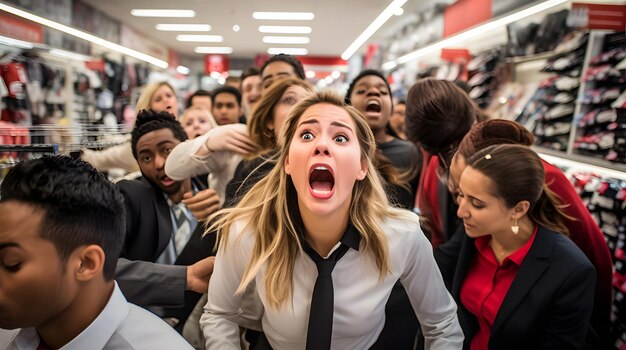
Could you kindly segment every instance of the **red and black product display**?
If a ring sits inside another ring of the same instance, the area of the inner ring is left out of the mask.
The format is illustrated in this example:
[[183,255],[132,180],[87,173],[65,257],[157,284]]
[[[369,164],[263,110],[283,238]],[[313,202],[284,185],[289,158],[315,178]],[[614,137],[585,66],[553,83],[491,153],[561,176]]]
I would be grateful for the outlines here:
[[610,343],[614,349],[626,349],[626,343],[626,210],[626,182],[617,179],[603,178],[595,174],[583,173],[574,173],[571,177],[571,181],[604,234],[612,257],[614,267],[613,278],[613,286],[614,296],[611,316]]
[[606,34],[601,52],[590,60],[589,66],[584,75],[585,88],[580,101],[581,107],[580,114],[576,116],[577,137],[574,142],[574,152],[581,154],[621,163],[626,163],[626,45],[625,32]]
[[528,127],[536,137],[536,145],[560,151],[566,151],[576,106],[576,98],[580,83],[580,78],[588,40],[588,33],[582,32],[573,32],[565,36],[564,40],[554,49],[554,55],[548,59],[541,72],[555,74],[551,77],[543,80],[536,92],[517,119]]

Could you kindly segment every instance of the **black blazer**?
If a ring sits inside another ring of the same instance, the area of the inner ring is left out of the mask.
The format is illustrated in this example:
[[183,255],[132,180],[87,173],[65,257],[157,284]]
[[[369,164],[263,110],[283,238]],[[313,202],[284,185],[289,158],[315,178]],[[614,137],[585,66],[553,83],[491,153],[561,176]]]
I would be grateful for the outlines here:
[[[497,314],[491,333],[488,349],[584,349],[592,310],[596,273],[594,267],[574,243],[565,236],[540,226],[535,239],[514,280]],[[458,305],[459,320],[465,335],[464,349],[469,349],[473,336],[478,329],[477,319],[462,305],[460,298],[460,290],[471,262],[477,251],[473,239],[467,237],[462,225],[451,241],[435,251],[435,257],[449,288]]]
[[[116,184],[121,191],[125,199],[127,217],[126,226],[126,240],[120,257],[132,260],[155,262],[167,246],[171,238],[173,228],[171,218],[170,209],[162,191],[144,178],[134,180],[123,180]],[[174,263],[178,265],[190,265],[204,258],[214,254],[213,250],[215,246],[215,235],[210,235],[203,237],[204,226],[199,222],[189,241]],[[181,322],[180,328],[199,299],[201,295],[197,293],[186,291],[185,296],[185,301],[181,308],[167,308],[164,315],[178,318]],[[193,184],[200,189],[206,188],[196,179],[192,179]]]

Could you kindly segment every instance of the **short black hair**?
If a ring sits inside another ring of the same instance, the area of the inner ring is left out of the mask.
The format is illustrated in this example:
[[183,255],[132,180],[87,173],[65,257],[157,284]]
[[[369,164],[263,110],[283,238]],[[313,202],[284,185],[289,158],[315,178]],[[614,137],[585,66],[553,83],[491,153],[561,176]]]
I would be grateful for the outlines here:
[[261,69],[261,75],[264,70],[270,63],[279,61],[287,63],[293,67],[296,74],[300,79],[305,80],[305,72],[302,64],[295,56],[281,53],[271,57],[266,61]]
[[254,76],[260,76],[261,74],[260,70],[255,67],[250,67],[243,71],[240,78],[241,79],[240,86],[240,90],[242,87],[243,81],[249,77]]
[[241,102],[242,98],[241,93],[238,89],[231,86],[224,86],[214,90],[212,95],[211,98],[212,102],[212,106],[214,106],[216,96],[223,93],[227,93],[235,96],[238,105],[241,106]]
[[383,73],[377,70],[370,69],[366,69],[359,73],[351,82],[346,92],[345,99],[345,104],[351,105],[350,97],[352,93],[354,88],[358,81],[367,76],[373,75],[378,77],[382,79],[385,83],[387,87],[390,94],[391,94],[391,88],[386,78]]
[[39,234],[43,238],[53,243],[61,259],[65,263],[71,254],[79,247],[92,244],[100,246],[106,255],[102,273],[107,281],[113,279],[118,259],[124,243],[126,212],[123,197],[114,184],[85,161],[65,156],[45,156],[40,158],[23,161],[11,168],[0,186],[0,202],[16,201],[32,205],[44,211],[44,215]]
[[205,90],[204,90],[201,89],[196,91],[187,99],[186,108],[190,108],[192,105],[193,98],[198,96],[202,96],[211,97],[211,93]]
[[172,130],[173,135],[182,142],[187,140],[187,136],[183,128],[173,115],[167,112],[157,112],[150,110],[143,110],[139,112],[136,121],[135,126],[131,134],[131,146],[133,155],[137,160],[137,153],[136,146],[140,137],[150,132],[166,128]]

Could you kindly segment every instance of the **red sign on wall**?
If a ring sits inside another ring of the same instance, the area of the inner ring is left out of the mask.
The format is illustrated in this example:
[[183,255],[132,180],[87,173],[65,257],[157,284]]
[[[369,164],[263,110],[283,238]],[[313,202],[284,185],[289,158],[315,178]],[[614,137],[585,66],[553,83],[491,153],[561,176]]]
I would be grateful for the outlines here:
[[585,3],[573,3],[571,17],[575,26],[591,29],[613,30],[620,31],[624,31],[626,24],[626,5],[591,4]]
[[229,66],[228,56],[222,55],[211,54],[205,56],[205,74],[209,74],[212,72],[216,72],[223,73],[228,72]]
[[0,13],[0,35],[35,43],[43,43],[43,29],[41,25],[29,21],[23,20],[5,13]]
[[447,37],[489,20],[492,18],[492,0],[459,0],[446,8],[444,14],[444,37]]

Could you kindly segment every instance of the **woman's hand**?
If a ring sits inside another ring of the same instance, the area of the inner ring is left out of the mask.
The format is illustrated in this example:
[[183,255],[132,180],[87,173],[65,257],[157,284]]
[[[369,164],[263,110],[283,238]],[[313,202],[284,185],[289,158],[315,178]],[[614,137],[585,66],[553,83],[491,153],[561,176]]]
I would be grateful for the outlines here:
[[220,126],[209,131],[209,135],[205,145],[209,152],[222,151],[230,151],[244,155],[248,155],[256,149],[256,145],[249,138],[246,125],[237,123],[239,124],[232,124]]

